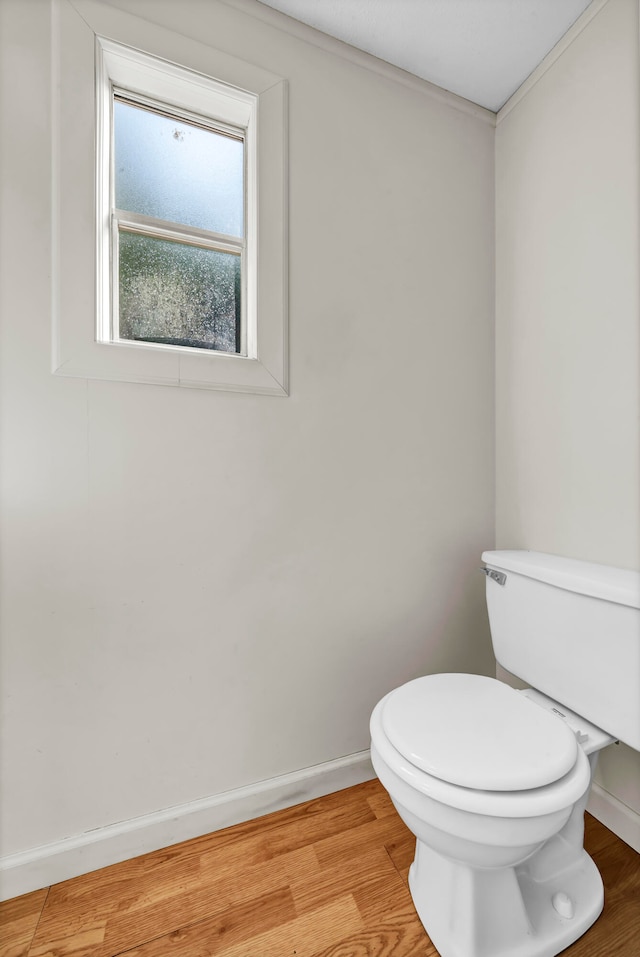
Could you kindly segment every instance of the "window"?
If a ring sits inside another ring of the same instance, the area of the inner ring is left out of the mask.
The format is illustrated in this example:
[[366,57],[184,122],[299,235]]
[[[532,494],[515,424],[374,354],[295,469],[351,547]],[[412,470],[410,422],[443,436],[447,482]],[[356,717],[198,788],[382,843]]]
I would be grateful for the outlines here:
[[98,113],[101,131],[98,159],[99,207],[98,266],[103,278],[103,298],[98,304],[98,341],[180,349],[206,349],[256,359],[256,284],[248,279],[255,270],[255,136],[257,96],[105,40],[98,41]]
[[112,333],[113,338],[181,347],[205,348],[246,355],[243,281],[245,272],[244,177],[244,130],[221,130],[201,118],[188,121],[157,104],[142,102],[118,90],[114,93],[112,133],[113,207],[111,215],[113,236],[112,275]]
[[[87,8],[96,21],[91,53],[97,96],[90,105],[86,96],[78,109],[78,64],[90,65],[86,40],[83,59],[76,49],[87,32],[79,27],[74,6],[61,0],[56,85],[60,91],[57,141],[58,202],[53,214],[59,240],[58,303],[55,312],[54,369],[56,373],[203,388],[287,394],[286,320],[286,214],[285,135],[286,85],[281,78],[145,23],[145,52],[134,46],[139,20],[97,4]],[[79,166],[78,155],[85,156],[87,120],[95,135],[95,171]],[[96,229],[91,238],[86,235],[88,175],[92,175]],[[88,310],[86,277],[87,247],[94,250],[95,292]],[[182,62],[166,59],[166,50],[179,42]],[[99,34],[106,25],[110,40]]]

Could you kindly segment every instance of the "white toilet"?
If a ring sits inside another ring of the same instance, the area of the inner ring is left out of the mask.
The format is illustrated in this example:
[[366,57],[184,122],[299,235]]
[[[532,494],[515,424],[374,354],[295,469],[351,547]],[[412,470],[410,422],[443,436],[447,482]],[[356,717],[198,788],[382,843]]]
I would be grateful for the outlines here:
[[493,678],[463,674],[435,674],[413,680],[386,695],[375,708],[371,720],[373,766],[403,820],[416,836],[416,852],[408,880],[417,914],[442,957],[553,957],[582,935],[600,915],[604,901],[601,876],[583,847],[584,812],[598,752],[618,739],[640,751],[640,573],[525,551],[484,552],[489,619],[496,658],[503,667],[534,687],[520,692]]

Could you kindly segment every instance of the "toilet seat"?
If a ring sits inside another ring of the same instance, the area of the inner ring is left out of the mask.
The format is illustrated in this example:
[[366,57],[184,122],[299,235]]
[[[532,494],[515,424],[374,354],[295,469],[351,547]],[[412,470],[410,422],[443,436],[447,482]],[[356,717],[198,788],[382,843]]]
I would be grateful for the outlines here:
[[543,710],[511,687],[493,678],[471,674],[430,674],[411,681],[397,689],[387,697],[382,714],[382,724],[387,737],[396,750],[420,770],[448,783],[488,791],[519,791],[542,787],[558,780],[571,771],[577,760],[578,745],[573,731],[552,713]]
[[[589,786],[591,777],[589,761],[582,749],[576,746],[576,759],[572,767],[563,775],[554,781],[540,786],[519,790],[511,789],[493,790],[461,785],[444,780],[421,768],[395,747],[387,734],[385,725],[393,725],[393,717],[385,716],[386,707],[403,688],[398,688],[380,701],[374,710],[371,720],[372,752],[376,751],[390,769],[414,789],[443,804],[469,812],[496,817],[514,818],[543,816],[571,806],[583,795]],[[395,709],[389,709],[392,716]],[[559,718],[559,727],[563,726]],[[455,705],[450,701],[450,708]]]

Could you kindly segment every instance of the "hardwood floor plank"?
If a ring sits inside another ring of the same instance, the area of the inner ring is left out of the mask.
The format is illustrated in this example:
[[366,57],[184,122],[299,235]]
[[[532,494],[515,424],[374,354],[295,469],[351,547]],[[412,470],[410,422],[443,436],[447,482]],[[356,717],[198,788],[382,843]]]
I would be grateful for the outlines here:
[[247,942],[254,938],[268,936],[270,932],[278,933],[283,926],[295,919],[295,910],[290,892],[285,888],[275,892],[227,908],[215,916],[198,922],[179,927],[168,934],[148,941],[133,949],[112,951],[113,954],[125,954],[129,957],[172,957],[206,957],[225,954],[237,947],[251,947]]
[[407,910],[413,912],[418,927],[423,928],[413,906],[412,899],[407,885],[389,859],[389,867],[369,876],[368,880],[364,881],[352,892],[360,912],[367,926],[375,925],[375,923],[390,914],[401,913]]
[[316,952],[312,957],[440,957],[426,935],[411,906],[403,910],[386,915],[384,919],[360,932],[346,936],[339,942]]
[[329,839],[340,840],[341,836],[351,834],[355,829],[377,821],[365,799],[352,806],[348,805],[326,814],[303,815],[299,820],[274,829],[263,839],[262,851],[267,855],[265,859],[272,859],[280,855],[310,844],[316,845],[320,842]]
[[375,815],[367,803],[367,796],[372,792],[370,785],[376,782],[365,782],[364,791],[345,799],[344,795],[354,789],[348,789],[317,799],[206,835],[188,843],[194,854],[200,856],[210,849],[218,852],[225,847],[232,855],[239,852],[239,845],[244,844],[258,855],[253,863],[259,863],[274,856],[278,853],[287,852],[331,834],[335,834],[374,819]]
[[[146,906],[124,911],[120,910],[114,912],[108,916],[104,939],[90,957],[103,957],[112,955],[135,946],[142,946],[158,937],[180,932],[180,928],[207,920],[224,924],[227,915],[233,912],[233,905],[227,897],[213,892],[210,887],[205,886],[187,893],[177,894],[171,898],[150,903]],[[276,893],[281,893],[283,889],[279,887]]]
[[248,903],[253,907],[257,901],[279,900],[278,895],[285,895],[287,910],[283,907],[282,920],[295,916],[293,912],[289,915],[288,904],[291,899],[289,884],[292,873],[301,872],[311,875],[317,869],[312,849],[308,848],[283,856],[276,861],[252,867],[237,867],[231,870],[221,865],[213,879],[210,872],[204,872],[197,882],[173,888],[174,894],[170,897],[166,891],[155,900],[149,894],[125,910],[121,908],[109,916],[103,946],[96,951],[95,957],[108,957],[128,947],[137,946],[180,928],[206,920],[224,921],[224,915],[233,915],[238,907],[241,911]]
[[103,943],[106,925],[106,919],[77,917],[71,925],[66,925],[58,930],[59,936],[50,937],[48,933],[45,937],[36,937],[28,951],[28,957],[69,957],[76,957],[94,952],[97,947]]
[[118,957],[197,957],[273,957],[313,957],[318,941],[323,948],[331,945],[341,933],[353,933],[362,930],[362,922],[352,898],[347,897],[333,902],[329,905],[310,914],[279,923],[275,927],[243,938],[240,942],[225,941],[208,935],[208,929],[196,925],[142,947],[127,952]]
[[350,895],[336,900],[327,905],[307,914],[298,917],[268,934],[261,934],[247,941],[244,949],[237,947],[222,951],[217,957],[286,957],[312,957],[319,947],[325,949],[347,934],[357,933],[363,929],[363,923],[354,900]]
[[404,838],[407,828],[397,815],[378,819],[365,825],[361,825],[339,835],[333,835],[315,842],[314,847],[320,866],[324,867],[342,863],[346,866],[353,857],[384,845]]
[[11,900],[0,902],[0,957],[25,957],[31,943],[45,902],[48,894],[47,888]]
[[395,839],[385,843],[385,847],[396,868],[406,882],[408,881],[408,873],[415,854],[415,846],[416,842],[415,837],[407,828],[405,832]]
[[367,803],[377,818],[396,815],[396,811],[390,798],[387,792],[383,791],[382,793],[374,792],[367,798]]
[[290,886],[297,912],[301,914],[312,910],[336,897],[351,894],[358,900],[356,892],[365,894],[371,884],[385,883],[388,887],[396,882],[402,886],[402,881],[383,847],[379,846],[365,854],[352,857],[348,868],[343,864],[320,867],[315,875],[303,871],[290,878]]

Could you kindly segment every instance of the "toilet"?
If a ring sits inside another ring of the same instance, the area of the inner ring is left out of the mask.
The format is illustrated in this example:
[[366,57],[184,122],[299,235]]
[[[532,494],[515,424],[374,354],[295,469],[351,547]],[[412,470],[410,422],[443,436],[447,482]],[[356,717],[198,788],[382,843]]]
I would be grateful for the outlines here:
[[390,692],[376,705],[371,718],[371,754],[373,766],[401,818],[416,837],[416,851],[409,875],[410,890],[418,916],[442,957],[553,957],[586,932],[602,911],[604,896],[601,876],[583,846],[584,813],[599,751],[619,740],[640,751],[640,573],[530,551],[508,550],[483,552],[487,605],[495,657],[502,666],[531,687],[519,691],[494,678],[469,674],[435,674],[419,677]]

